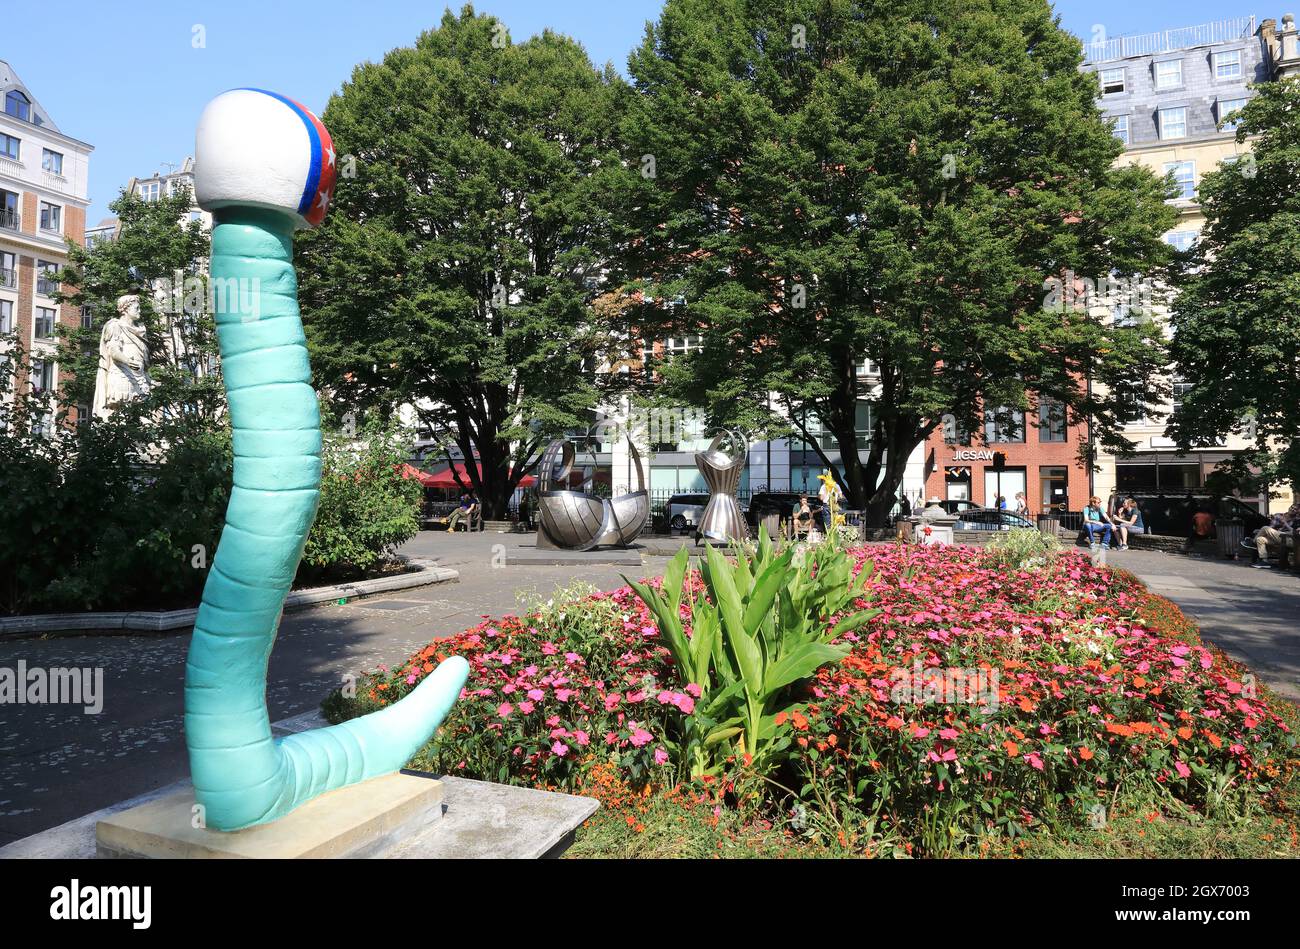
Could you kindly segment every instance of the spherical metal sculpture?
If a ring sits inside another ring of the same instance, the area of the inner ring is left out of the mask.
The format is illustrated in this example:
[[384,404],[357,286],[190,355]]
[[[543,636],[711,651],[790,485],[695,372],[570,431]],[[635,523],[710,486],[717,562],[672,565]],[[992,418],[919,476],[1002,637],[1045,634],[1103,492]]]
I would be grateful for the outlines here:
[[[738,432],[724,431],[715,436],[706,450],[695,454],[695,461],[711,493],[696,532],[696,541],[703,539],[727,543],[744,540],[748,535],[748,529],[736,496],[741,476],[747,461],[747,442]],[[721,446],[725,440],[739,453],[733,457],[722,451]]]
[[642,463],[635,445],[629,435],[628,446],[637,472],[638,490],[607,500],[588,493],[555,486],[565,482],[571,472],[576,455],[573,444],[566,440],[555,440],[548,445],[539,464],[538,483],[539,526],[537,536],[537,548],[587,551],[599,546],[628,546],[642,533],[649,519],[649,500]]

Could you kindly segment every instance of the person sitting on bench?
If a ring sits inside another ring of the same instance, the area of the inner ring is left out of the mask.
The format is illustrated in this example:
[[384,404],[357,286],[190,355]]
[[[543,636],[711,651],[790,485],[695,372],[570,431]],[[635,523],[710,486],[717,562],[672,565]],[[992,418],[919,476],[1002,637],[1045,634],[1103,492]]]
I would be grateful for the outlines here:
[[799,508],[794,514],[793,519],[794,535],[797,537],[810,531],[814,522],[814,516],[807,496],[802,496]]
[[[462,494],[459,505],[449,516],[447,520],[447,532],[454,532],[461,521],[469,518],[472,510],[472,496],[469,494]],[[467,521],[466,528],[469,531],[471,521]]]
[[1284,514],[1274,515],[1269,525],[1261,528],[1253,535],[1257,558],[1253,566],[1258,569],[1271,569],[1268,559],[1270,551],[1276,551],[1279,564],[1286,564],[1288,536],[1293,534],[1293,525]]
[[[1112,529],[1112,521],[1101,506],[1099,497],[1094,496],[1089,499],[1089,503],[1083,510],[1083,526],[1091,546],[1094,551],[1102,546],[1109,547]],[[1103,536],[1100,545],[1096,537],[1099,533]]]
[[1138,534],[1144,533],[1145,529],[1141,512],[1134,498],[1127,498],[1121,505],[1113,519],[1114,524],[1118,534],[1118,549],[1126,551],[1129,547],[1128,541],[1130,532]]

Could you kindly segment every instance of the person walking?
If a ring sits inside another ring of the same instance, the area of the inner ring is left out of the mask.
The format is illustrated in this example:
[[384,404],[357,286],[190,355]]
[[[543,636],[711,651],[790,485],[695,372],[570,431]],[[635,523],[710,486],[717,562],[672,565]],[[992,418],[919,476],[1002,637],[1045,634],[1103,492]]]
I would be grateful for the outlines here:
[[1030,510],[1025,492],[1017,492],[1015,496],[1015,508],[1014,513],[1022,517],[1030,517]]
[[[1112,523],[1109,516],[1102,507],[1100,497],[1092,496],[1083,510],[1083,526],[1089,540],[1091,549],[1095,552],[1099,550],[1102,545],[1109,546],[1112,532]],[[1097,539],[1099,533],[1103,539],[1099,543]]]

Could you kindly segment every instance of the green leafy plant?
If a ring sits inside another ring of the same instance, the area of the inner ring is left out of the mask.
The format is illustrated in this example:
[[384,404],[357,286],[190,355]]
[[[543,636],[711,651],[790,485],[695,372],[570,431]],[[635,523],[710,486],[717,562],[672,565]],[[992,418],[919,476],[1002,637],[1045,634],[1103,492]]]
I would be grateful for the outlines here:
[[1006,568],[1017,570],[1043,566],[1059,554],[1062,548],[1059,539],[1054,535],[1047,535],[1035,529],[1022,528],[999,533],[992,538],[986,549],[989,556]]
[[762,527],[754,552],[734,547],[734,564],[711,546],[700,569],[704,587],[691,603],[689,634],[682,624],[681,604],[691,585],[686,548],[668,564],[660,590],[628,579],[628,583],[653,614],[682,678],[701,693],[694,712],[689,718],[684,743],[692,775],[716,774],[732,754],[747,755],[758,774],[771,769],[792,741],[786,720],[798,706],[790,687],[849,653],[849,647],[832,642],[866,623],[878,611],[853,609],[873,571],[867,562],[855,579],[852,558],[829,546],[803,553],[800,559],[793,548],[779,554]]

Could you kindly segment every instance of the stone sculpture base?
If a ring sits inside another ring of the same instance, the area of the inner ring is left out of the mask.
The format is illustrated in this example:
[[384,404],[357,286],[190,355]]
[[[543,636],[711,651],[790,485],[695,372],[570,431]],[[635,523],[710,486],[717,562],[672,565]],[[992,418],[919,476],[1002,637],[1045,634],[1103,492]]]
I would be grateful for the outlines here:
[[246,858],[328,858],[377,856],[411,836],[417,834],[442,817],[444,788],[440,781],[406,772],[381,776],[319,796],[274,822],[230,833],[192,827],[195,799],[192,788],[186,788],[99,820],[96,826],[96,852],[100,858],[171,858],[194,859]]

